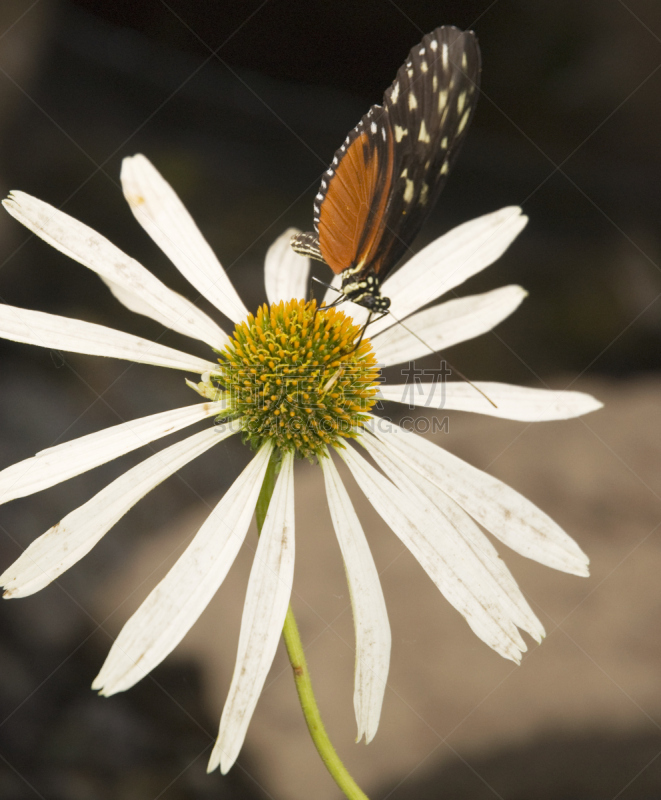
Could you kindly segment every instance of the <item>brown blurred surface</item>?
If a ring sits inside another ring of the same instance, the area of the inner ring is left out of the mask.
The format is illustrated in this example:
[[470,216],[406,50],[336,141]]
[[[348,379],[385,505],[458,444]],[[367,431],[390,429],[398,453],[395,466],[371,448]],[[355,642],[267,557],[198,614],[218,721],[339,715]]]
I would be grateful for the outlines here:
[[[519,668],[501,659],[477,639],[348,480],[350,490],[380,570],[393,632],[392,668],[379,732],[370,746],[354,745],[355,729],[352,706],[353,637],[348,594],[318,470],[297,464],[297,564],[293,599],[324,719],[337,749],[372,800],[389,797],[615,797],[650,797],[661,793],[661,640],[658,621],[661,556],[657,529],[661,521],[661,381],[645,380],[626,384],[588,382],[580,386],[605,401],[605,409],[579,420],[531,425],[451,413],[449,433],[437,436],[438,443],[500,478],[537,503],[575,537],[591,558],[591,578],[583,579],[554,572],[497,546],[547,630],[547,640],[526,654]],[[244,751],[259,784],[275,798],[331,800],[339,795],[314,752],[297,705],[291,675],[281,646],[251,726]],[[255,541],[254,530],[219,594],[172,657],[200,664],[208,707],[219,717],[233,669],[242,604]],[[199,510],[176,521],[169,530],[134,550],[129,563],[98,590],[95,606],[98,618],[111,614],[109,629],[116,632],[205,517]],[[454,791],[446,796],[446,778]]]

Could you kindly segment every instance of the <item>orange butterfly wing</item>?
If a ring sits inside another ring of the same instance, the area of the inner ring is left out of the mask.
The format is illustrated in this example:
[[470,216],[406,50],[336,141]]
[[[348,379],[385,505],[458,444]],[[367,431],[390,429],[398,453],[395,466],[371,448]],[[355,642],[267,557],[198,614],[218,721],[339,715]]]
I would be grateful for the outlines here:
[[383,218],[390,193],[392,181],[393,149],[389,126],[380,125],[375,120],[375,111],[384,112],[379,106],[374,106],[363,118],[340,149],[336,167],[332,171],[332,179],[321,187],[325,190],[318,214],[317,228],[321,253],[333,271],[338,274],[350,267],[363,266],[372,260],[384,230],[380,223]]

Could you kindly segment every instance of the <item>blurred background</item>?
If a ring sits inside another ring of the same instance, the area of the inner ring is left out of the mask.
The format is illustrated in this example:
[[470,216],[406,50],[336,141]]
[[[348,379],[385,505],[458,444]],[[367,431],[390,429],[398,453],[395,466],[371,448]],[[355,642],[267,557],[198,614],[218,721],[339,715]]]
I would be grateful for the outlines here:
[[[304,3],[297,0],[193,1],[5,0],[0,5],[0,193],[18,188],[42,198],[101,232],[175,289],[195,299],[190,288],[137,225],[124,201],[118,179],[122,158],[142,151],[175,187],[250,307],[264,301],[262,263],[268,245],[288,226],[311,229],[312,200],[333,153],[370,105],[379,101],[411,47],[440,23],[475,29],[483,52],[482,96],[466,143],[437,208],[413,249],[461,222],[507,205],[522,205],[531,223],[497,265],[472,279],[460,295],[518,282],[531,293],[521,308],[492,334],[452,349],[451,361],[473,379],[584,389],[604,400],[607,409],[583,420],[530,426],[455,413],[437,442],[512,484],[560,522],[593,558],[593,577],[587,581],[555,574],[502,551],[550,635],[515,669],[478,642],[368,507],[356,497],[383,579],[393,630],[393,671],[379,734],[368,749],[353,744],[351,623],[347,592],[318,476],[303,465],[297,478],[297,581],[294,599],[324,712],[337,746],[372,798],[641,798],[661,795],[661,647],[658,642],[661,499],[661,235],[661,11],[656,0],[433,0]],[[138,505],[81,564],[41,594],[0,607],[0,797],[65,799],[332,798],[339,796],[308,741],[285,660],[280,652],[237,767],[225,778],[204,773],[232,670],[252,543],[183,646],[137,688],[107,701],[88,690],[113,638],[247,460],[246,450],[232,441],[191,465]],[[180,377],[152,369],[0,342],[0,469],[60,441],[192,401]],[[94,274],[55,252],[5,215],[0,217],[0,301],[105,324],[194,352],[196,345],[121,307]],[[37,536],[146,454],[141,452],[0,510],[0,563],[4,569]]]

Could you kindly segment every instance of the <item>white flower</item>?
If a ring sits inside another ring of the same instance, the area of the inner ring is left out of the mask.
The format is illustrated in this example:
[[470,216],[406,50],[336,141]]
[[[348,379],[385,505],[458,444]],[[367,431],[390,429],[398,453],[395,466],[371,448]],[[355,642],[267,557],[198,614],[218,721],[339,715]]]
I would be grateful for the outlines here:
[[[140,498],[195,457],[240,430],[254,444],[256,455],[217,505],[176,564],[124,626],[93,685],[105,695],[128,689],[160,663],[184,637],[223,581],[244,540],[273,451],[281,453],[281,467],[256,552],[245,601],[236,666],[209,767],[227,771],[235,761],[276,650],[291,593],[294,559],[294,452],[320,455],[329,507],[348,576],[356,634],[355,709],[359,736],[369,742],[377,730],[389,665],[390,629],[378,575],[360,524],[327,447],[335,448],[378,513],[412,552],[437,586],[480,638],[502,655],[517,662],[526,647],[518,628],[540,641],[545,631],[477,522],[514,550],[547,565],[577,575],[588,575],[588,557],[552,520],[514,490],[418,436],[368,414],[376,393],[375,364],[392,365],[426,355],[425,341],[436,351],[490,330],[517,307],[526,293],[516,285],[418,310],[489,265],[503,253],[527,222],[518,207],[507,208],[466,223],[431,243],[384,283],[383,292],[392,299],[392,311],[415,336],[386,316],[369,329],[376,360],[366,340],[356,351],[346,352],[366,316],[363,308],[350,306],[353,322],[338,311],[318,313],[305,301],[310,264],[290,250],[288,230],[270,247],[264,268],[269,307],[250,316],[223,269],[175,193],[145,157],[126,158],[121,176],[124,193],[137,220],[194,287],[238,326],[232,338],[211,319],[94,231],[45,203],[16,191],[3,203],[9,213],[44,240],[98,274],[125,306],[225,353],[206,360],[103,326],[0,304],[0,337],[61,350],[112,357],[177,369],[201,376],[196,388],[207,401],[125,423],[43,451],[0,472],[0,503],[38,492],[199,421],[214,418],[217,423],[145,459],[37,539],[0,577],[7,598],[26,596],[48,585],[85,555]],[[588,395],[487,383],[475,383],[493,402],[464,382],[444,386],[444,407],[527,421],[570,418],[597,409],[601,405]],[[288,394],[272,395],[283,361],[254,370],[262,344],[267,361],[298,353],[309,359],[298,389],[311,407],[300,410]],[[404,386],[380,386],[383,398],[410,403]],[[376,470],[354,447],[340,444],[343,437],[361,444],[383,471]],[[422,385],[413,401],[427,405],[431,387]],[[238,395],[226,390],[235,381]]]

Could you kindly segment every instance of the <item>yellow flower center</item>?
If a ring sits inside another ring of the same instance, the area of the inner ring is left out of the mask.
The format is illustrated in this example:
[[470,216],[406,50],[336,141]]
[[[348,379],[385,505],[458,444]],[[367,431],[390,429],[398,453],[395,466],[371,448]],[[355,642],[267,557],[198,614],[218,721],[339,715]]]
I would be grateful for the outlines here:
[[228,409],[223,419],[240,418],[245,438],[256,449],[267,439],[271,439],[277,447],[311,459],[320,454],[327,445],[338,445],[342,438],[351,437],[375,402],[379,373],[369,339],[363,339],[356,348],[362,328],[337,309],[317,309],[315,301],[308,302],[293,300],[270,306],[262,305],[256,314],[236,326],[230,344],[220,353],[218,374],[212,374],[208,380],[217,389],[222,387],[227,393]]

